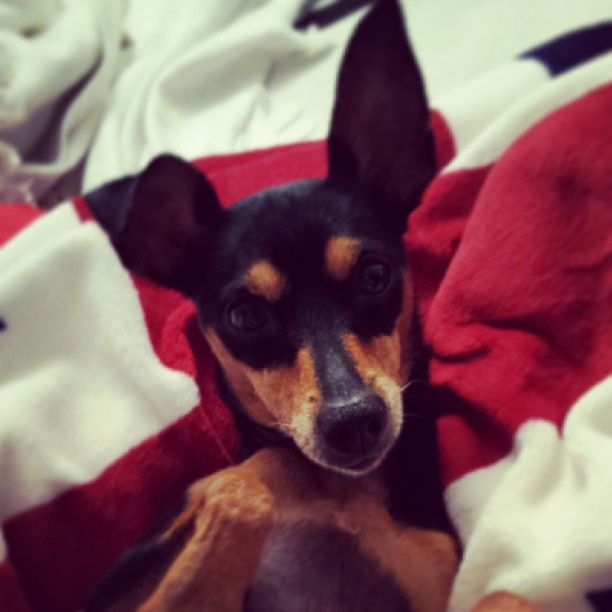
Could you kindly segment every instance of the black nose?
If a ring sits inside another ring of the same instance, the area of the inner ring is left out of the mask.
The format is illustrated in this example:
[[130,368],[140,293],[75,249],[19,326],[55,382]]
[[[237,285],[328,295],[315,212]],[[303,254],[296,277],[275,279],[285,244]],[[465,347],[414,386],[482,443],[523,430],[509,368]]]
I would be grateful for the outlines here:
[[342,455],[359,457],[367,454],[375,448],[380,439],[386,423],[386,412],[384,402],[375,395],[368,395],[357,401],[346,404],[324,406],[317,419],[317,424],[327,446],[332,450]]

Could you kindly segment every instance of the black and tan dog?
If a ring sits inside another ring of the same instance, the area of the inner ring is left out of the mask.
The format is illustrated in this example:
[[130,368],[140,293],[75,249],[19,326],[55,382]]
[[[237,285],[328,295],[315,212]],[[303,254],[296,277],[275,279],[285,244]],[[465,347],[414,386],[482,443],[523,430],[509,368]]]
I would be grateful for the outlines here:
[[[356,29],[342,64],[328,143],[329,173],[326,179],[300,182],[265,191],[222,211],[211,184],[189,164],[168,155],[156,159],[138,176],[120,180],[91,194],[88,198],[127,267],[159,283],[180,290],[197,304],[202,331],[220,364],[228,402],[235,409],[248,451],[245,461],[194,484],[187,493],[185,505],[157,533],[129,551],[95,591],[89,610],[209,611],[397,610],[444,611],[457,562],[452,538],[433,528],[445,524],[437,472],[434,426],[426,415],[405,424],[402,388],[418,369],[418,336],[409,271],[402,239],[408,218],[437,169],[427,104],[420,72],[404,32],[402,15],[396,0],[381,0]],[[418,401],[406,409],[417,413]]]

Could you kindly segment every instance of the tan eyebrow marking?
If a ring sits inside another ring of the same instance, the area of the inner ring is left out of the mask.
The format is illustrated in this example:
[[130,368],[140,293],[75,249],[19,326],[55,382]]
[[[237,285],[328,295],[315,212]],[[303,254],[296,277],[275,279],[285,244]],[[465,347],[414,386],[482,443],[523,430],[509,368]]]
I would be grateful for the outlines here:
[[272,264],[266,260],[259,260],[249,268],[244,277],[244,281],[247,288],[250,292],[263,298],[270,302],[278,301],[286,290],[287,286],[287,281],[281,272]]
[[360,242],[357,238],[346,236],[336,236],[329,239],[325,249],[325,269],[328,275],[337,280],[345,280],[349,275],[358,258],[361,248]]

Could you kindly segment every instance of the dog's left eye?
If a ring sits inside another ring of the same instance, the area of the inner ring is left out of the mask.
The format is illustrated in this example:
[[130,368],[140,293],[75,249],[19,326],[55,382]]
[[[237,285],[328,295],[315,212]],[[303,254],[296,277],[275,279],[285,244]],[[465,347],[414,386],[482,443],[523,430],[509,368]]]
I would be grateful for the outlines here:
[[258,305],[252,301],[247,299],[241,299],[230,305],[226,313],[226,318],[230,327],[239,332],[255,332],[264,328],[268,323],[268,317],[264,310]]
[[368,295],[374,295],[382,293],[389,285],[391,280],[392,274],[390,266],[382,260],[376,259],[368,259],[364,261],[359,270],[358,277],[358,286],[360,293]]

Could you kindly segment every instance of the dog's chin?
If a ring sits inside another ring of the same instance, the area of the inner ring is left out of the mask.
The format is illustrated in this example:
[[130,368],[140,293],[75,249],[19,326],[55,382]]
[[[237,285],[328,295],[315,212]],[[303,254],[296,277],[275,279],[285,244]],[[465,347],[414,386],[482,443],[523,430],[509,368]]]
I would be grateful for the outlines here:
[[392,439],[379,451],[362,457],[349,459],[342,457],[337,457],[331,456],[323,450],[306,448],[300,449],[306,457],[321,467],[331,472],[341,475],[356,478],[366,476],[376,470],[383,462],[389,451],[395,443],[395,439]]
[[373,458],[371,457],[365,457],[353,463],[346,465],[346,464],[324,461],[319,462],[320,465],[328,470],[341,475],[356,478],[366,476],[376,470],[381,465],[385,458],[388,451],[387,451]]

